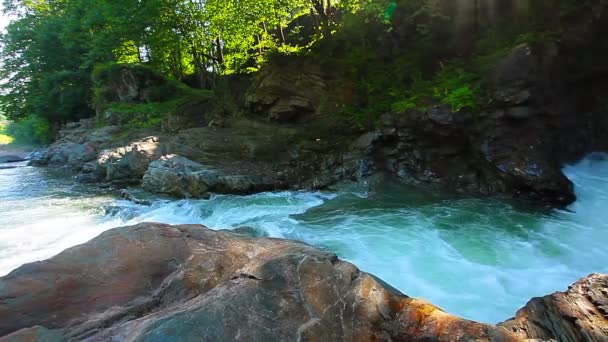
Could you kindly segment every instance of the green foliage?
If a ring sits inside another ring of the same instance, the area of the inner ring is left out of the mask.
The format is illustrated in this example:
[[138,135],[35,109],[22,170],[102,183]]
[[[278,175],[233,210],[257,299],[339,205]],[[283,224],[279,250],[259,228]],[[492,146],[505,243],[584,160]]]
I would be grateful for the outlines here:
[[477,97],[477,88],[476,83],[479,77],[475,74],[467,71],[461,66],[457,64],[450,66],[445,66],[438,71],[433,81],[433,98],[442,103],[450,105],[453,111],[457,112],[466,108],[473,110],[479,109]]
[[39,145],[49,143],[51,136],[49,120],[33,115],[29,116],[20,120],[12,122],[6,127],[5,132],[6,134],[14,139],[14,143],[26,145]]

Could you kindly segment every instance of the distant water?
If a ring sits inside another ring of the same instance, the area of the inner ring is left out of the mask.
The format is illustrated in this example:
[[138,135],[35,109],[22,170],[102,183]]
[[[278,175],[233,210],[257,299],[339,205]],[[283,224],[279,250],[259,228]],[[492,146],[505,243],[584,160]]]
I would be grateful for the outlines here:
[[82,243],[113,227],[147,221],[171,223],[199,223],[219,229],[247,226],[271,236],[297,239],[334,252],[368,272],[373,273],[410,296],[425,298],[449,312],[478,321],[495,323],[509,318],[532,297],[566,289],[570,283],[593,272],[608,272],[608,155],[593,154],[578,164],[565,167],[566,174],[575,184],[579,200],[566,210],[535,210],[508,200],[452,198],[405,189],[396,192],[394,185],[370,194],[346,189],[335,192],[292,192],[266,193],[249,196],[215,196],[209,200],[181,200],[155,199],[151,206],[144,206],[117,199],[104,191],[80,185],[47,170],[27,167],[0,171],[0,276],[25,263],[50,257],[71,246]]

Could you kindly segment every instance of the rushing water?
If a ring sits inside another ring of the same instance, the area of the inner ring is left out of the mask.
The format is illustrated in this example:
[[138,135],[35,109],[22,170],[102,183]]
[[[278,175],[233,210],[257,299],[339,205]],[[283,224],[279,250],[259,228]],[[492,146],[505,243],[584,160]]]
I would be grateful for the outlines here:
[[216,228],[251,227],[270,236],[298,239],[335,252],[341,257],[378,276],[408,295],[427,299],[452,313],[482,322],[498,322],[511,317],[529,298],[564,289],[575,280],[592,272],[608,272],[608,209],[608,155],[594,154],[576,165],[566,167],[565,172],[576,185],[578,201],[566,210],[535,210],[504,200],[450,198],[404,189],[397,191],[392,186],[370,194],[344,189],[334,193],[306,192],[267,193],[250,196],[216,196],[208,200],[181,200],[155,199],[150,206],[138,205],[115,198],[108,192],[81,185],[46,170],[25,167],[0,171],[0,276],[25,263],[50,257],[66,248],[86,241],[111,227],[147,221],[174,223],[200,223]]

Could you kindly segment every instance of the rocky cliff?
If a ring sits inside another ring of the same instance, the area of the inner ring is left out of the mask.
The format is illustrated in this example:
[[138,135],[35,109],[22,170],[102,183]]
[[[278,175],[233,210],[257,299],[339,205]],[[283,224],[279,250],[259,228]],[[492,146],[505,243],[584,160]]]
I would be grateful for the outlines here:
[[253,238],[229,232],[213,231],[201,226],[171,226],[151,223],[111,230],[86,244],[69,249],[52,259],[23,266],[0,280],[0,337],[0,341],[62,341],[67,340],[106,341],[111,340],[130,341],[203,340],[226,341],[289,341],[294,340],[331,341],[519,341],[527,340],[592,341],[608,341],[608,321],[606,313],[608,275],[593,275],[577,283],[567,292],[533,300],[511,320],[498,326],[476,323],[453,316],[422,300],[408,297],[379,280],[331,254],[301,243],[277,239]]

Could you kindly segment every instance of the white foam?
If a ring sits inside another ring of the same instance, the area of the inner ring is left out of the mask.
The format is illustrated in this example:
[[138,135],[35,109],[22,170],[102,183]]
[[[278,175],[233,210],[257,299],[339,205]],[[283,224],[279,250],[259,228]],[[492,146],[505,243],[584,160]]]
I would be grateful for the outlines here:
[[[453,313],[475,320],[494,323],[509,318],[531,298],[564,289],[575,280],[592,272],[607,272],[608,212],[608,160],[605,155],[594,155],[574,166],[567,166],[564,171],[575,182],[579,200],[566,211],[541,212],[518,209],[508,202],[468,199],[444,199],[407,192],[391,192],[368,195],[344,192],[337,195],[317,192],[287,192],[259,194],[251,196],[215,196],[209,200],[158,201],[149,207],[87,194],[69,196],[53,193],[52,189],[66,187],[73,192],[69,182],[54,183],[53,179],[36,173],[20,176],[44,188],[25,198],[19,198],[18,192],[31,191],[27,182],[16,185],[17,174],[0,173],[0,195],[10,199],[0,204],[0,275],[24,263],[47,258],[66,248],[85,241],[112,227],[148,221],[164,222],[173,224],[198,223],[219,229],[247,226],[266,231],[270,236],[298,239],[335,252],[364,270],[375,274],[408,295],[427,299]],[[102,216],[94,209],[104,205],[121,207],[114,215]]]

